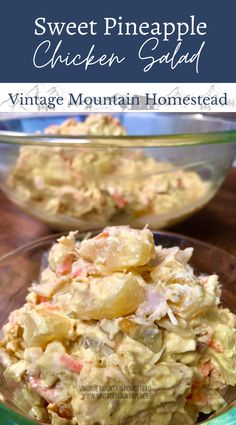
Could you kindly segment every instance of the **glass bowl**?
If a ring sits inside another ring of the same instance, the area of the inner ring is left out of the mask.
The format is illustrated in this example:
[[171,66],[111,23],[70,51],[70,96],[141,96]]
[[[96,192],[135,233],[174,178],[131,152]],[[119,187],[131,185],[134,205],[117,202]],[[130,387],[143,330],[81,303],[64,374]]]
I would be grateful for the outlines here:
[[[53,235],[39,240],[24,246],[9,253],[0,258],[0,289],[1,293],[0,314],[0,328],[5,324],[11,311],[21,306],[24,302],[27,291],[32,282],[37,280],[42,269],[47,266],[47,253],[59,235]],[[197,240],[180,235],[168,232],[154,232],[155,244],[165,247],[178,246],[182,249],[191,246],[194,248],[194,253],[190,263],[193,266],[196,273],[204,273],[208,274],[217,273],[223,286],[222,289],[222,303],[236,314],[236,258],[220,249]],[[14,399],[14,388],[8,389],[3,378],[2,370],[0,368],[0,425],[30,425],[41,423],[31,418],[30,418]],[[226,394],[226,398],[228,405],[225,409],[208,418],[204,417],[200,418],[199,423],[213,425],[234,425],[236,422],[236,389],[233,386]],[[85,233],[79,233],[77,237],[79,241],[84,237]],[[90,233],[93,235],[99,233],[96,231]]]
[[[29,214],[47,223],[54,229],[63,230],[99,228],[109,225],[129,224],[139,228],[147,224],[153,229],[160,229],[173,225],[199,210],[212,198],[219,188],[232,164],[236,151],[236,123],[199,114],[125,113],[115,114],[127,131],[127,135],[120,136],[82,135],[71,135],[67,136],[42,133],[50,125],[59,125],[67,119],[68,115],[51,113],[27,115],[23,113],[19,114],[8,114],[0,119],[0,186],[10,199]],[[86,114],[69,115],[82,123],[86,118]]]

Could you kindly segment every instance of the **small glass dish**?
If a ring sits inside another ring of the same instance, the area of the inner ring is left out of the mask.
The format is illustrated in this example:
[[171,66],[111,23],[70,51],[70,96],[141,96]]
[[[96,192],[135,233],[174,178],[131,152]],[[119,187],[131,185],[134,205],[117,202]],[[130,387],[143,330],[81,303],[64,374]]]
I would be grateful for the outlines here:
[[[236,123],[199,114],[131,113],[113,114],[127,131],[127,135],[72,135],[44,134],[49,125],[60,125],[70,116],[59,114],[7,114],[0,119],[0,186],[10,199],[29,214],[49,224],[52,228],[64,231],[75,229],[83,231],[93,228],[99,228],[111,225],[129,224],[135,227],[142,227],[147,224],[153,229],[160,229],[173,225],[199,210],[212,198],[219,188],[232,164],[236,151]],[[89,114],[69,115],[81,123]],[[83,164],[90,160],[89,165]]]
[[[1,293],[0,314],[0,329],[6,322],[10,312],[23,304],[28,288],[32,282],[37,280],[41,271],[47,264],[47,255],[48,251],[59,235],[53,235],[39,240],[19,248],[5,255],[0,258],[0,289]],[[163,232],[154,232],[155,244],[165,247],[178,246],[182,249],[191,246],[194,248],[194,252],[191,263],[197,273],[204,273],[208,274],[217,273],[223,286],[222,291],[222,303],[236,314],[236,258],[220,249],[197,240],[173,233]],[[14,400],[14,388],[8,389],[3,378],[2,370],[0,370],[0,425],[31,425],[40,423],[28,416],[26,412],[19,407]],[[203,423],[211,425],[234,425],[236,422],[236,389],[233,386],[227,393],[227,408],[208,418],[200,418],[199,423]],[[77,236],[78,240],[82,240],[85,234],[79,233]],[[95,235],[97,232],[90,232]]]

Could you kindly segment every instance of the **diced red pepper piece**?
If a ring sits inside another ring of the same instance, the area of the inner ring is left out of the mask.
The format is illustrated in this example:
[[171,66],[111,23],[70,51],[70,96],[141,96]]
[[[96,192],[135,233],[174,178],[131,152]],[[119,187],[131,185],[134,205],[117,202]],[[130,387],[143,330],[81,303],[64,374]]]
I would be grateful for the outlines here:
[[209,376],[210,373],[213,368],[213,366],[210,360],[208,362],[204,363],[203,362],[200,366],[200,369],[202,373],[204,376],[205,377]]
[[209,344],[210,347],[214,349],[217,353],[219,353],[223,352],[223,348],[221,347],[220,343],[214,340],[211,340]]
[[76,373],[79,374],[86,363],[86,362],[80,360],[66,353],[60,356],[60,360],[61,364],[71,371]]
[[71,272],[72,264],[74,260],[74,258],[73,254],[69,254],[64,260],[64,261],[57,266],[56,273],[60,275],[64,275],[69,273]]
[[192,387],[194,389],[201,387],[203,384],[204,380],[195,380],[194,382],[193,380]]
[[94,271],[93,265],[85,260],[84,260],[80,258],[75,262],[73,264],[71,275],[72,278],[77,278],[75,277],[81,276],[85,277],[87,276]]
[[196,392],[191,393],[190,395],[186,397],[188,401],[190,404],[194,404],[202,406],[206,406],[208,403],[208,399],[207,394],[204,394],[206,393],[196,391]]
[[34,389],[37,393],[47,401],[50,403],[56,402],[55,401],[55,400],[58,394],[58,390],[54,388],[48,388],[43,384],[41,378],[31,377],[29,379],[29,384],[30,388]]
[[43,303],[48,302],[49,299],[48,298],[44,296],[38,295],[38,296],[37,300],[39,304]]
[[103,232],[99,234],[94,238],[96,239],[100,239],[109,237],[109,233],[107,232]]
[[45,306],[46,310],[52,311],[56,311],[61,310],[61,307],[59,305],[47,303]]
[[114,192],[112,195],[112,197],[115,203],[118,208],[124,208],[127,204],[128,206],[128,199],[124,196],[117,192]]

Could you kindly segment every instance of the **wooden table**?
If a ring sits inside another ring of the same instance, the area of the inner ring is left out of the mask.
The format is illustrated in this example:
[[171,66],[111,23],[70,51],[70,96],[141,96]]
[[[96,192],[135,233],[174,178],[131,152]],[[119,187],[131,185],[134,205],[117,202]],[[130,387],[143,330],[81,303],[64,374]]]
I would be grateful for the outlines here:
[[[202,210],[194,216],[179,225],[172,228],[172,231],[180,233],[197,238],[220,247],[236,256],[236,168],[233,168],[220,190],[213,200]],[[5,253],[26,243],[46,235],[52,233],[50,229],[45,225],[21,212],[17,207],[7,200],[4,194],[0,191],[0,255]]]

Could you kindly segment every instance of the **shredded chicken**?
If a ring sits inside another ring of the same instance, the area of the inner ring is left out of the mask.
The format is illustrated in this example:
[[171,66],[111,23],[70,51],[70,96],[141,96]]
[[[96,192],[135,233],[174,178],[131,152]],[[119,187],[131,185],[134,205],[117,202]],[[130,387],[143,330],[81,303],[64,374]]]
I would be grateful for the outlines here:
[[104,425],[143,424],[173,425],[179,423],[196,424],[199,413],[215,412],[226,404],[221,392],[229,385],[236,385],[236,316],[220,304],[220,287],[217,276],[197,276],[189,263],[193,250],[187,249],[155,247],[152,232],[146,228],[138,231],[127,226],[106,228],[97,236],[78,242],[74,231],[61,238],[52,247],[48,256],[48,266],[42,273],[38,283],[34,282],[30,289],[24,305],[10,315],[9,322],[3,327],[3,338],[0,344],[0,361],[3,367],[6,383],[10,379],[22,384],[21,402],[29,406],[28,413],[40,420],[46,420],[55,425],[94,425],[100,423]]

